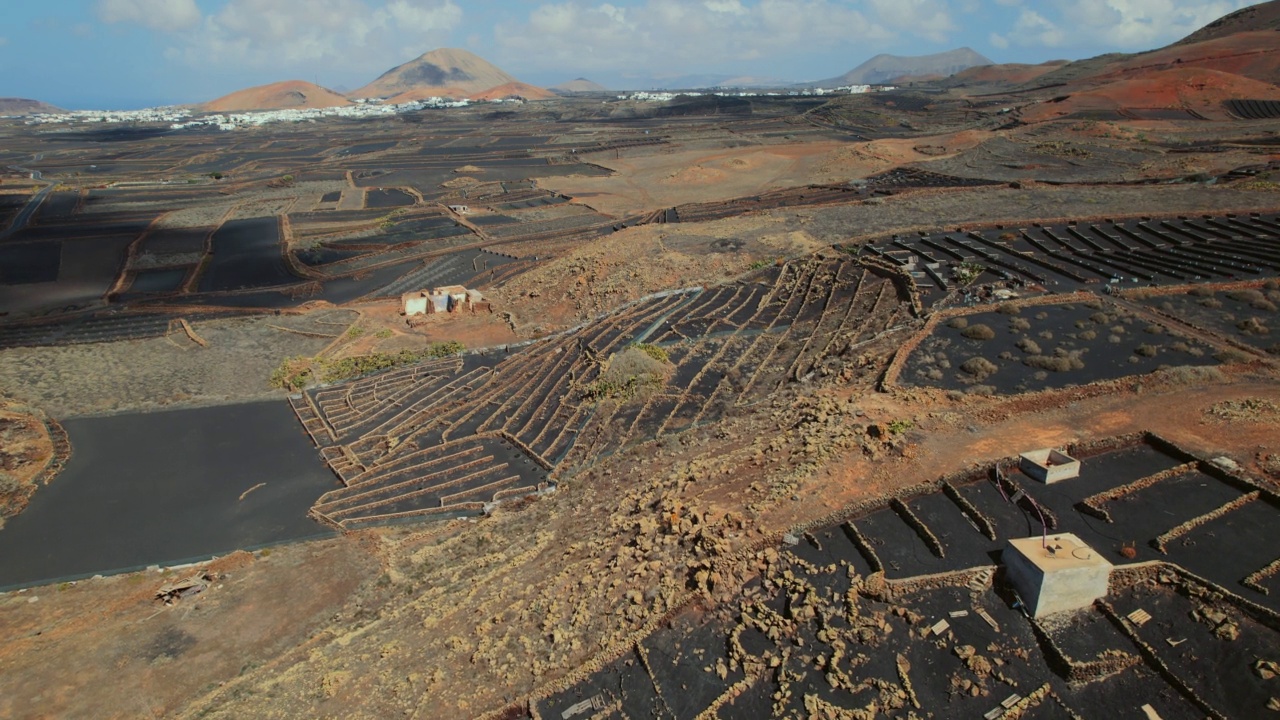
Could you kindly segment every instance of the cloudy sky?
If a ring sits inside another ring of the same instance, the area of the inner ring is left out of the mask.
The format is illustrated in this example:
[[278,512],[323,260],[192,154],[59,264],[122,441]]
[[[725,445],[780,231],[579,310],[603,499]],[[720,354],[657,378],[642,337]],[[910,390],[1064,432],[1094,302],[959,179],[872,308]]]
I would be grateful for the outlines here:
[[612,0],[248,0],[3,0],[0,27],[0,96],[32,97],[70,108],[123,108],[202,101],[248,86],[288,79],[303,79],[338,89],[356,89],[390,68],[440,46],[471,50],[525,81],[548,86],[583,75],[613,88],[645,87],[662,78],[709,74],[804,81],[837,76],[880,52],[917,56],[967,45],[997,62],[1037,62],[1159,47],[1255,0]]

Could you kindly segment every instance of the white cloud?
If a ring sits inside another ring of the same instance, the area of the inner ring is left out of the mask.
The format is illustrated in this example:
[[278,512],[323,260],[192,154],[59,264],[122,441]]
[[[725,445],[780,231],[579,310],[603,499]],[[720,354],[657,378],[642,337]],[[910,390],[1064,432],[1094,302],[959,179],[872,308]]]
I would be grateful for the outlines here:
[[96,8],[97,14],[102,21],[110,24],[121,23],[137,24],[151,29],[169,32],[192,28],[200,22],[202,15],[194,0],[98,0]]
[[354,82],[364,75],[376,74],[438,46],[462,20],[463,10],[451,0],[391,0],[387,3],[358,0],[229,0],[221,9],[207,16],[197,29],[179,36],[183,43],[170,49],[166,56],[200,66],[267,70],[309,77],[318,69],[330,77],[336,71]]
[[956,27],[951,18],[949,4],[944,0],[869,0],[869,4],[875,11],[878,18],[890,29],[905,32],[940,42],[944,40]]
[[[538,5],[525,17],[499,22],[494,31],[500,63],[511,64],[511,71],[604,72],[661,76],[705,71],[709,67],[724,67],[743,61],[848,48],[856,55],[868,44],[883,46],[896,32],[933,39],[953,29],[944,0],[871,0],[859,4],[841,0],[708,0],[696,2],[677,0],[643,0],[624,7],[578,0]],[[924,22],[912,21],[894,5],[905,3],[930,14]]]
[[[1024,6],[1010,31],[996,37],[1017,45],[1060,47],[1067,46],[1105,48],[1130,51],[1150,49],[1172,42],[1237,9],[1257,3],[1256,0],[1073,0],[1040,0],[1033,9]],[[1002,5],[1018,5],[1020,0],[995,0]]]

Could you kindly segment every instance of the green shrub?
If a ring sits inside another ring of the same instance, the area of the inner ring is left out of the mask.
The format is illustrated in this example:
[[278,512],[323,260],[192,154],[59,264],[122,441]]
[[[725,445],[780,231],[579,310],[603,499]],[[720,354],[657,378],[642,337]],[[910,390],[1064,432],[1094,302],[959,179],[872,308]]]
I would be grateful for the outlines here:
[[662,363],[668,363],[670,362],[668,353],[662,347],[648,343],[638,343],[633,346],[650,357]]
[[899,419],[890,422],[887,426],[888,431],[892,434],[897,435],[907,432],[913,427],[913,422],[908,419]]
[[274,370],[270,379],[271,386],[291,390],[301,390],[317,379],[323,383],[333,383],[396,367],[413,364],[429,359],[436,359],[459,354],[465,350],[465,345],[455,341],[433,343],[423,350],[404,350],[394,353],[381,352],[332,360],[321,358],[298,357],[286,359]]

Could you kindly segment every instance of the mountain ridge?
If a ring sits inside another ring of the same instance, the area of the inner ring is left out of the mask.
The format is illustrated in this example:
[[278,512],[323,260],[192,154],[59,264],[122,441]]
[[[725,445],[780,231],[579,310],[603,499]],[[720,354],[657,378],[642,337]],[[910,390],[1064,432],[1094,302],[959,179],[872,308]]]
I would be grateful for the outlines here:
[[811,83],[803,83],[808,87],[830,87],[834,86],[886,84],[898,78],[935,75],[947,77],[973,67],[995,64],[991,60],[966,46],[945,52],[919,56],[900,56],[888,54],[879,54],[842,75]]

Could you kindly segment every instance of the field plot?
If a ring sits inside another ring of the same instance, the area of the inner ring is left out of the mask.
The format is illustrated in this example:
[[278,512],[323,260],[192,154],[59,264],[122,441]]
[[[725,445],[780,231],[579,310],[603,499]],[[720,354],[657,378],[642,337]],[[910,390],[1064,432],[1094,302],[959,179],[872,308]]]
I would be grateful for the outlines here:
[[917,188],[976,187],[999,184],[993,181],[957,177],[909,168],[902,168],[871,176],[865,180],[836,185],[816,185],[778,190],[753,196],[718,202],[696,203],[682,205],[653,213],[644,219],[644,223],[700,222],[731,217],[751,212],[766,211],[789,207],[819,206],[860,202],[877,195],[888,195]]
[[498,268],[516,262],[513,257],[482,251],[464,251],[431,258],[375,293],[377,297],[399,298],[401,294],[444,285],[462,285],[469,288],[485,289],[506,275]]
[[18,285],[34,283],[52,282],[58,277],[62,252],[62,243],[54,241],[12,243],[0,244],[0,285]]
[[211,259],[200,280],[199,287],[201,292],[211,292],[275,286],[296,282],[300,279],[290,272],[283,258],[283,249],[280,243],[279,224],[276,218],[257,218],[257,219],[229,221],[216,231],[211,238]]
[[1009,303],[994,311],[952,317],[937,324],[932,333],[919,344],[906,363],[900,383],[973,392],[1011,394],[1090,383],[1146,373],[1168,366],[1197,366],[1217,364],[1217,349],[1201,341],[1179,336],[1163,324],[1141,317],[1126,308],[1107,301],[1088,301],[1021,307]]
[[[1109,717],[1149,704],[1162,718],[1259,717],[1274,693],[1252,666],[1280,643],[1274,619],[1280,600],[1251,588],[1242,567],[1264,567],[1280,537],[1280,507],[1276,495],[1221,471],[1152,436],[1113,439],[1070,451],[1083,460],[1081,476],[1046,487],[1012,470],[1012,461],[922,484],[914,493],[885,498],[842,523],[797,533],[789,546],[756,551],[760,576],[739,589],[736,600],[709,612],[692,603],[576,685],[534,700],[541,717],[573,717],[603,711],[622,717],[836,717],[870,715],[956,717]],[[1024,616],[996,563],[1007,539],[1072,531],[1119,567],[1112,573],[1110,594],[1094,607],[1038,621]],[[1233,567],[1220,567],[1211,558],[1232,555],[1238,542],[1259,549]],[[1195,542],[1165,542],[1195,533]],[[1119,513],[1122,504],[1145,512]]]
[[[642,300],[573,331],[519,349],[479,354],[373,375],[351,383],[307,392],[294,400],[294,408],[338,476],[346,482],[413,489],[412,457],[433,457],[440,447],[472,438],[500,438],[533,460],[512,483],[519,488],[538,488],[555,469],[588,464],[597,456],[654,436],[678,431],[719,417],[735,404],[753,400],[785,383],[809,378],[850,348],[878,336],[904,319],[907,308],[894,284],[849,261],[810,261],[770,269],[749,281],[710,289],[665,293]],[[338,521],[345,526],[380,514],[344,516]],[[438,463],[430,465],[430,477],[448,477]],[[627,368],[636,363],[649,368],[639,374]]]
[[1183,294],[1149,296],[1140,300],[1144,304],[1175,316],[1193,325],[1274,354],[1280,354],[1280,315],[1277,310],[1280,300],[1280,293],[1273,282],[1258,288],[1224,290],[1206,286],[1197,287]]
[[1063,225],[1002,228],[892,238],[866,245],[862,251],[882,258],[914,276],[925,301],[936,301],[975,282],[1009,281],[1046,290],[1068,290],[1104,284],[1126,287],[1234,280],[1275,276],[1280,270],[1280,216],[1255,214],[1196,218],[1151,218],[1139,220],[1070,223]]
[[1225,104],[1227,109],[1230,114],[1240,119],[1249,120],[1263,120],[1280,118],[1280,102],[1271,100],[1230,99]]
[[406,207],[414,205],[416,200],[412,195],[402,190],[394,188],[379,188],[369,190],[365,197],[365,207],[371,209],[382,209]]
[[238,549],[326,535],[328,531],[305,517],[305,509],[334,482],[289,417],[289,408],[281,401],[99,418],[79,418],[64,422],[73,448],[71,459],[57,481],[42,489],[22,515],[9,520],[0,538],[0,586],[25,585],[143,567],[153,564],[191,561]]

